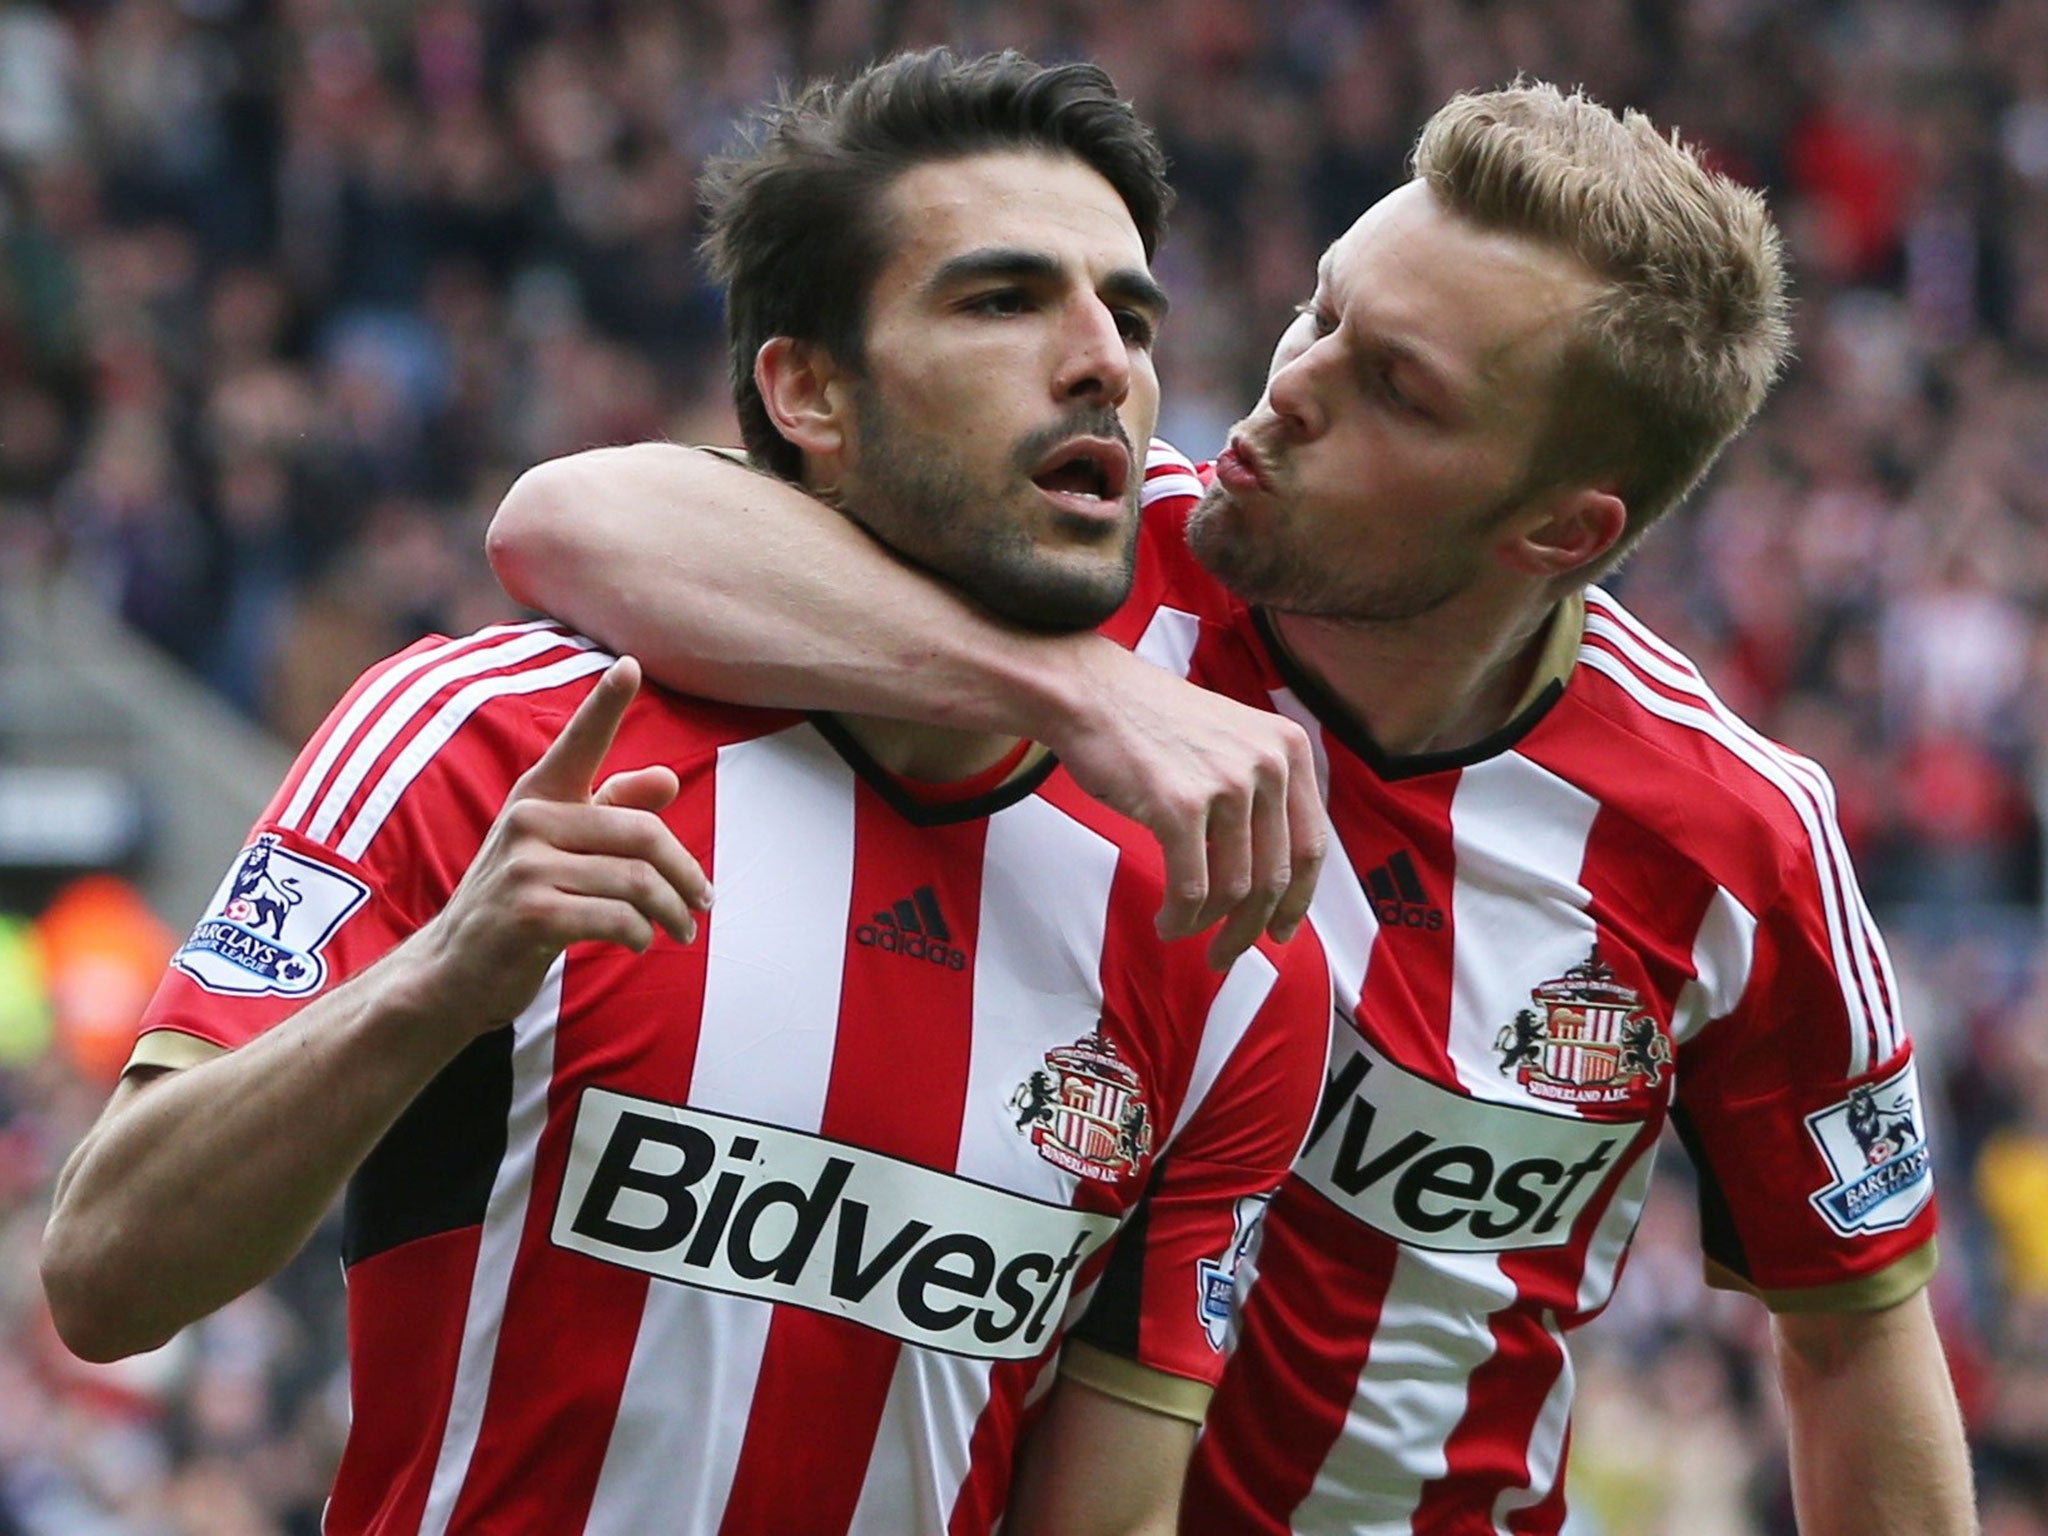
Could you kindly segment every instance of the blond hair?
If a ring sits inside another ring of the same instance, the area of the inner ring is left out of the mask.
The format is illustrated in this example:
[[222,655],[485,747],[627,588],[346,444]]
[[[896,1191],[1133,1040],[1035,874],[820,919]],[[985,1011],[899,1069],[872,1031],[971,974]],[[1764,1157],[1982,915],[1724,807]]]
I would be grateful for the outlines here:
[[1427,122],[1413,152],[1414,172],[1450,210],[1483,227],[1521,235],[1576,256],[1604,285],[1577,320],[1546,432],[1531,467],[1531,489],[1580,481],[1611,484],[1627,505],[1628,525],[1616,547],[1585,573],[1589,579],[1615,564],[1646,528],[1684,498],[1760,405],[1790,351],[1780,239],[1760,194],[1703,165],[1695,148],[1663,135],[1636,110],[1616,115],[1577,90],[1568,94],[1549,84],[1520,81],[1507,89],[1456,96]]

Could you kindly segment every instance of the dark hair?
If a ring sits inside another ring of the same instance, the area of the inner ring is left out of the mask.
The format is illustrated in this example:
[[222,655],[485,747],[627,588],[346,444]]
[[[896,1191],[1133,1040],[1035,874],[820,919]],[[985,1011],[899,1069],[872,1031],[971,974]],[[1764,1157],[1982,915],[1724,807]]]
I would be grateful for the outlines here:
[[1148,258],[1154,253],[1172,198],[1158,141],[1100,67],[1085,62],[1043,67],[1013,50],[964,60],[947,48],[895,55],[847,81],[816,82],[756,114],[746,147],[708,162],[699,183],[709,222],[704,251],[713,275],[725,288],[731,386],[745,445],[759,465],[793,481],[801,476],[801,454],[773,426],[753,380],[753,364],[761,345],[780,335],[818,344],[856,375],[863,370],[868,292],[892,250],[884,199],[895,178],[923,163],[1003,150],[1037,150],[1079,158],[1109,181],[1131,213]]

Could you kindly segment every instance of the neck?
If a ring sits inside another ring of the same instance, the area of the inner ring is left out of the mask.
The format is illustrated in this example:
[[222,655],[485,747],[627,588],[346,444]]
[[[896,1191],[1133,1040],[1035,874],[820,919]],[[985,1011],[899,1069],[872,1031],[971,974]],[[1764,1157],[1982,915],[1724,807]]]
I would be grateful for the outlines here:
[[1294,661],[1327,689],[1391,757],[1460,751],[1499,731],[1527,706],[1562,601],[1527,591],[1510,601],[1487,601],[1489,594],[1469,593],[1415,619],[1384,623],[1332,620],[1280,613],[1269,614],[1272,628]]
[[[968,732],[870,716],[838,714],[837,721],[883,769],[903,778],[939,784],[970,778],[991,768],[1017,747],[1020,738]],[[1017,765],[1020,772],[1040,759],[1045,749],[1037,747]]]

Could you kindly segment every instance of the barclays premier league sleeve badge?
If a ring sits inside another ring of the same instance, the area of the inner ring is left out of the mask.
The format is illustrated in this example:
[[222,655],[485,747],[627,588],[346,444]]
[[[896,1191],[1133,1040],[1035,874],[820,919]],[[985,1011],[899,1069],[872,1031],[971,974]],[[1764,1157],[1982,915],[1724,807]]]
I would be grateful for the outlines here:
[[1241,1197],[1235,1204],[1233,1239],[1220,1257],[1200,1259],[1197,1264],[1199,1318],[1210,1347],[1219,1354],[1226,1349],[1235,1315],[1237,1294],[1244,1268],[1255,1263],[1257,1245],[1263,1231],[1263,1220],[1273,1192]]
[[1932,1196],[1932,1171],[1914,1065],[1910,1061],[1887,1080],[1853,1088],[1844,1101],[1806,1117],[1806,1123],[1832,1173],[1832,1182],[1808,1197],[1833,1230],[1845,1237],[1897,1229],[1910,1222]]
[[231,996],[304,996],[319,990],[326,978],[325,945],[370,894],[364,883],[318,860],[287,850],[274,834],[265,834],[242,852],[202,920],[173,958],[173,965],[210,992]]

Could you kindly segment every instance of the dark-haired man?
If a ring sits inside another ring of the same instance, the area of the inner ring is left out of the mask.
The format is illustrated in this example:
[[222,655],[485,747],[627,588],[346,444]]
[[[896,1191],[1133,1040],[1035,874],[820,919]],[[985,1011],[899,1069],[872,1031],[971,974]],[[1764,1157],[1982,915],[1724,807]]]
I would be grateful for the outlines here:
[[[1328,970],[1311,938],[1246,954],[1226,976],[1153,931],[1164,878],[1149,840],[1080,791],[1039,746],[986,732],[635,697],[635,669],[550,624],[421,643],[366,675],[307,749],[158,996],[116,1101],[64,1173],[44,1266],[59,1330],[96,1357],[147,1347],[275,1268],[346,1179],[354,1420],[326,1532],[925,1533],[1009,1531],[1164,1535],[1223,1349],[1236,1259],[1308,1128],[1330,1021]],[[1097,69],[937,53],[904,57],[767,113],[758,145],[712,169],[715,264],[731,291],[738,393],[759,456],[918,563],[1050,630],[1099,623],[1131,583],[1138,467],[1157,407],[1149,340],[1166,306],[1147,270],[1166,196],[1156,146]],[[1095,1348],[1060,1377],[1053,1362],[1084,1302]],[[1036,1419],[1039,1436],[1011,1501],[1014,1451]]]
[[[1210,474],[1163,448],[1153,453],[1136,594],[1105,631],[1158,663],[1308,725],[1346,867],[1322,881],[1312,910],[1350,1027],[1338,1028],[1315,1132],[1267,1218],[1236,1356],[1211,1409],[1186,1494],[1184,1530],[1218,1536],[1284,1532],[1551,1536],[1562,1528],[1573,1377],[1565,1339],[1611,1296],[1667,1118],[1699,1168],[1710,1280],[1758,1293],[1772,1309],[1802,1531],[1962,1535],[1971,1525],[1964,1442],[1923,1287],[1934,1266],[1932,1180],[1898,991],[1844,852],[1825,775],[1734,718],[1687,662],[1590,583],[1693,484],[1761,402],[1786,346],[1778,243],[1762,205],[1643,120],[1540,85],[1458,98],[1423,130],[1414,179],[1365,212],[1325,256],[1256,406]],[[655,446],[582,456],[528,475],[492,534],[514,594],[632,641],[663,670],[710,690],[803,701],[798,681],[822,658],[845,706],[1018,720],[1103,762],[1131,762],[1126,796],[1228,756],[1177,719],[1198,695],[1162,669],[1101,700],[1109,641],[1039,640],[957,605],[779,487],[684,450]],[[1226,812],[1178,834],[1218,851],[1228,896],[1263,838],[1267,870],[1286,862],[1278,830]],[[762,580],[748,549],[759,542],[809,581]],[[1897,1134],[1862,1137],[1872,1097]],[[681,609],[663,597],[682,578],[697,597]]]

